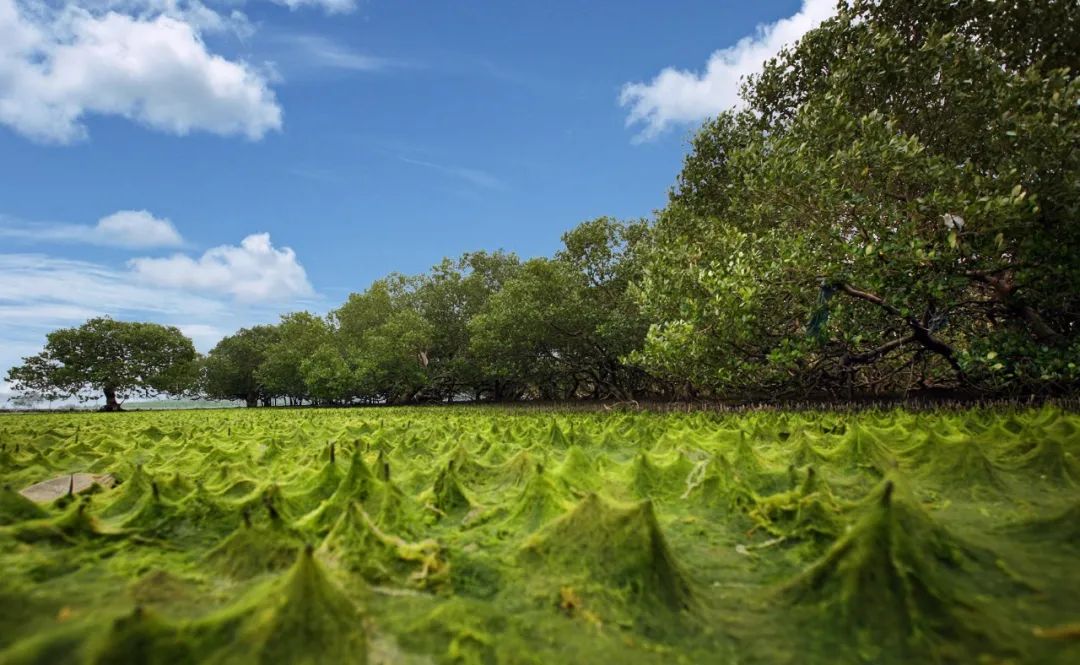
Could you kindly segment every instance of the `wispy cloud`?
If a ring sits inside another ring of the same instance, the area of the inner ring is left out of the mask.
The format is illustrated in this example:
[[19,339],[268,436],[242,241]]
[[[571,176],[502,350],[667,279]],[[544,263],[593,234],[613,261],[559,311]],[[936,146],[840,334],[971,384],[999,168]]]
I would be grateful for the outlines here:
[[454,165],[447,165],[403,156],[399,156],[400,161],[440,172],[444,174],[464,181],[476,186],[488,189],[505,189],[505,184],[497,177],[485,171]]
[[333,14],[348,13],[354,11],[357,6],[357,0],[271,0],[276,4],[286,6],[293,11],[306,7],[318,7],[328,14]]
[[311,33],[294,33],[268,32],[264,35],[274,51],[273,59],[277,65],[286,69],[318,68],[339,70],[353,72],[380,72],[392,68],[413,67],[417,65],[401,60],[371,55],[360,52],[347,45],[323,35]]
[[181,247],[184,243],[182,237],[170,220],[156,217],[147,210],[121,210],[101,218],[95,225],[88,225],[30,222],[0,216],[0,237],[31,243],[75,243],[134,249],[143,249],[159,247]]

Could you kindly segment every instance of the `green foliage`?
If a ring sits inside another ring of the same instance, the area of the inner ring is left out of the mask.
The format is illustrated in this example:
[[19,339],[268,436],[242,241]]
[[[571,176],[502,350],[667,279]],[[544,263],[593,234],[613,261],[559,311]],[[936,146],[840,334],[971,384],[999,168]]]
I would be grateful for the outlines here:
[[727,113],[706,124],[695,139],[668,206],[657,219],[641,290],[642,302],[654,324],[640,358],[656,370],[724,395],[888,392],[942,386],[989,391],[1062,390],[1075,386],[1080,279],[1075,258],[1080,245],[1075,219],[1080,207],[1080,87],[1074,66],[1080,59],[1076,44],[1080,16],[1072,3],[970,1],[947,3],[929,0],[909,3],[842,2],[840,13],[772,61],[743,89],[752,113]]
[[45,348],[41,353],[24,359],[24,364],[10,369],[7,376],[17,391],[26,391],[51,398],[72,397],[91,399],[101,393],[106,396],[106,410],[119,409],[117,397],[147,396],[163,392],[179,396],[194,385],[196,368],[195,364],[196,354],[192,342],[175,327],[146,323],[117,321],[104,317],[92,319],[77,328],[60,329],[48,334]]
[[249,406],[254,406],[259,400],[269,397],[270,393],[256,377],[256,373],[266,360],[271,348],[279,340],[278,328],[264,325],[241,330],[223,339],[207,354],[202,363],[202,391],[206,396],[216,399],[244,399]]
[[631,293],[631,285],[640,273],[638,253],[647,233],[644,223],[623,223],[604,217],[579,225],[563,236],[564,248],[552,259],[532,259],[521,266],[489,300],[487,306],[468,323],[474,353],[501,382],[499,392],[553,399],[582,396],[628,398],[651,388],[644,373],[626,362],[627,355],[640,346],[647,326]]
[[285,314],[275,328],[275,339],[267,348],[266,357],[255,372],[255,378],[269,394],[289,397],[296,400],[309,398],[309,389],[305,382],[302,366],[330,337],[330,328],[324,319],[308,312]]

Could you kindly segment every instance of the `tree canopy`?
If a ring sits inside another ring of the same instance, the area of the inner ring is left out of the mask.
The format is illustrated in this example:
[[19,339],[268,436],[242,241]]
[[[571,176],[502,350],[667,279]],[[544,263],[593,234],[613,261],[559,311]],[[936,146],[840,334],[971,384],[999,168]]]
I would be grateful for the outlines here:
[[101,395],[105,398],[104,410],[115,411],[121,408],[120,400],[133,396],[149,396],[161,393],[179,395],[191,388],[194,382],[196,353],[192,342],[175,327],[149,323],[119,321],[104,317],[91,319],[77,328],[60,329],[48,334],[44,350],[38,354],[25,358],[23,364],[8,371],[7,378],[18,391],[33,393],[49,399],[73,397],[85,400]]
[[702,127],[667,205],[654,226],[641,293],[654,326],[640,358],[655,371],[681,378],[715,394],[856,394],[945,386],[986,392],[1059,390],[1075,385],[1080,354],[1080,227],[1075,223],[1080,202],[1080,89],[1073,66],[1080,62],[1077,8],[1075,2],[842,2],[839,13],[772,61],[743,88],[749,110],[723,114]]

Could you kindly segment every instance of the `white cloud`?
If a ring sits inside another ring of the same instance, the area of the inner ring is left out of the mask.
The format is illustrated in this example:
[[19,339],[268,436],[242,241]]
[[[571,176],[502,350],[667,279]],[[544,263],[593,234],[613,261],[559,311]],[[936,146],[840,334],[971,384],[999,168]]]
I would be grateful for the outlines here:
[[91,317],[107,315],[122,320],[152,321],[178,327],[191,337],[200,351],[208,351],[218,340],[242,327],[274,322],[282,312],[303,308],[318,310],[326,306],[320,299],[259,303],[239,302],[227,294],[193,293],[182,288],[168,288],[149,283],[130,269],[119,269],[91,262],[65,259],[38,254],[0,254],[0,382],[9,368],[19,363],[21,358],[41,351],[47,333],[57,328],[79,325]]
[[[111,11],[130,15],[137,18],[150,19],[160,15],[168,16],[189,24],[201,32],[214,33],[230,32],[241,37],[250,36],[255,29],[245,14],[235,9],[226,15],[209,7],[200,0],[78,0],[77,4],[85,9],[98,13]],[[242,4],[242,1],[232,4]],[[32,0],[23,0],[28,3]]]
[[319,8],[330,14],[343,13],[347,13],[355,10],[357,4],[356,0],[271,0],[276,4],[285,6],[294,11],[300,9],[308,7]]
[[101,243],[123,247],[139,248],[160,247],[174,247],[183,244],[181,236],[169,220],[156,218],[146,210],[125,210],[119,211],[101,219],[93,229],[94,236],[100,239]]
[[293,250],[289,248],[275,249],[268,233],[248,235],[239,246],[224,245],[210,249],[197,259],[181,254],[165,258],[138,258],[130,261],[131,268],[142,281],[165,287],[228,294],[243,302],[277,301],[310,295],[312,290],[304,269],[299,263]]
[[136,311],[162,315],[189,312],[201,312],[211,316],[227,312],[230,306],[225,302],[176,290],[156,288],[141,282],[130,271],[113,269],[96,263],[58,258],[37,254],[0,254],[0,321],[34,321],[44,325],[82,318],[95,313],[115,315]]
[[102,218],[94,226],[82,225],[36,223],[11,220],[0,216],[0,236],[32,242],[69,243],[81,243],[135,249],[159,247],[177,247],[183,245],[183,238],[168,219],[156,217],[146,210],[122,210]]
[[805,0],[796,14],[770,24],[758,26],[754,35],[745,37],[732,46],[713,52],[702,73],[667,67],[648,83],[637,82],[624,85],[619,100],[621,105],[630,108],[626,126],[645,125],[635,139],[646,140],[654,138],[673,125],[699,122],[739,104],[738,88],[743,78],[760,70],[764,61],[777,54],[784,45],[792,44],[835,12],[836,0]]
[[[162,131],[181,135],[200,130],[222,135],[242,135],[255,140],[282,126],[282,112],[264,74],[247,62],[230,60],[210,52],[202,38],[202,32],[243,24],[239,14],[228,20],[197,2],[181,3],[177,0],[147,0],[114,4],[143,7],[137,15],[77,7],[69,4],[57,10],[35,0],[0,0],[0,122],[31,138],[42,142],[69,143],[86,137],[85,115],[118,115]],[[109,1],[91,3],[109,8]]]
[[213,347],[219,340],[235,331],[231,330],[225,330],[214,325],[199,323],[182,323],[177,325],[183,334],[192,339],[197,349],[204,352]]

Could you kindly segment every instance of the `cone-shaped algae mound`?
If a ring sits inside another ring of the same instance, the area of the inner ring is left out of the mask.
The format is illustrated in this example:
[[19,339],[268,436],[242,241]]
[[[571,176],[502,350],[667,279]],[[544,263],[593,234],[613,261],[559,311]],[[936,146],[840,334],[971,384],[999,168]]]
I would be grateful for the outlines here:
[[92,514],[90,508],[90,497],[86,496],[67,507],[63,513],[55,517],[48,517],[19,523],[11,527],[11,532],[17,540],[28,543],[43,542],[64,543],[75,544],[79,542],[96,541],[120,538],[124,534],[104,528]]
[[568,581],[583,574],[587,580],[609,584],[626,593],[636,601],[680,611],[691,609],[694,604],[694,595],[687,575],[672,553],[656,518],[652,503],[648,501],[630,505],[614,505],[591,492],[570,511],[525,543],[520,556],[525,565],[536,568],[539,575],[560,574]]
[[468,512],[474,505],[460,479],[453,461],[450,460],[435,479],[430,492],[430,505],[434,507],[439,515],[443,517],[458,516]]
[[358,504],[353,503],[348,506],[322,544],[319,552],[328,559],[365,578],[368,582],[381,585],[393,584],[423,588],[436,588],[446,581],[446,564],[438,544],[433,540],[411,543],[380,530]]
[[190,627],[196,649],[202,657],[202,663],[280,663],[311,664],[336,663],[361,665],[368,662],[368,647],[363,618],[358,608],[328,576],[323,568],[315,559],[311,546],[300,551],[293,566],[280,578],[263,587],[256,589],[235,605]]
[[933,661],[968,658],[1003,647],[991,604],[978,597],[984,576],[998,574],[983,553],[956,538],[940,526],[898,486],[894,478],[884,480],[867,499],[857,522],[833,545],[825,555],[782,589],[782,596],[799,607],[810,610],[811,622],[818,626],[818,634],[848,639],[852,630],[861,656],[885,653]]
[[138,504],[152,491],[152,480],[141,465],[137,465],[128,479],[102,498],[103,507],[100,514],[101,518],[112,518],[121,516],[135,509]]
[[227,576],[239,579],[244,579],[265,573],[280,570],[288,565],[304,542],[302,536],[279,520],[274,520],[267,523],[252,523],[248,520],[205,555],[205,562]]
[[974,491],[999,491],[1004,489],[1004,481],[999,466],[989,455],[985,446],[972,438],[967,437],[959,441],[943,441],[930,444],[935,446],[935,450],[921,471],[924,476],[937,482],[954,486],[963,486]]
[[1074,548],[1080,548],[1080,499],[1068,506],[1049,515],[1024,521],[1020,523],[1007,526],[1004,531],[1030,542],[1044,542],[1048,544],[1062,545]]
[[560,492],[547,475],[541,472],[536,474],[527,482],[523,491],[517,499],[504,523],[508,527],[520,530],[523,533],[529,533],[564,513],[568,507]]

